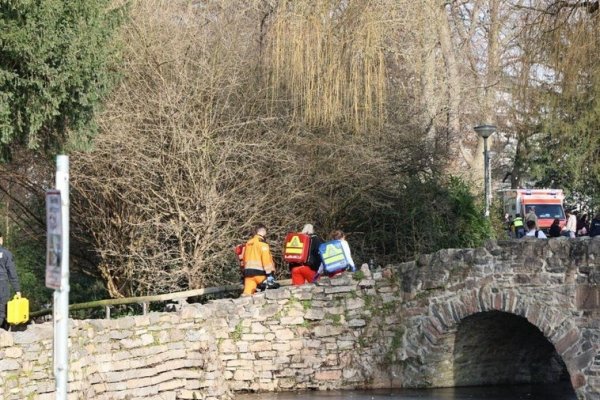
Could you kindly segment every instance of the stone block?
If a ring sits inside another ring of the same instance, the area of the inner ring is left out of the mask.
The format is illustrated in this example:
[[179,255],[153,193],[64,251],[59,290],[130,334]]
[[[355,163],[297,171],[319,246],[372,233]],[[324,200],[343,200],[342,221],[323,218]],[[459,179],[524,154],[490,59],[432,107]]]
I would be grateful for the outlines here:
[[263,334],[242,334],[241,336],[241,340],[250,342],[255,341],[261,341],[265,340],[265,335]]
[[139,339],[124,339],[120,341],[121,348],[130,349],[143,346],[143,342]]
[[287,316],[281,318],[280,323],[285,326],[288,325],[302,325],[304,322],[304,317],[300,316]]
[[344,308],[341,306],[333,306],[331,307],[325,307],[323,310],[325,314],[338,315],[343,315],[345,312]]
[[275,351],[260,351],[262,352],[258,352],[258,357],[261,359],[265,359],[270,360],[274,359],[277,354],[277,352]]
[[349,380],[359,375],[357,370],[352,368],[345,368],[343,371],[343,376],[344,380]]
[[256,322],[255,323],[251,323],[251,333],[257,333],[255,334],[265,333],[269,331],[270,330],[263,325],[263,324]]
[[126,317],[124,318],[119,318],[115,320],[114,324],[111,324],[111,331],[116,328],[116,329],[125,330],[132,328],[135,326],[135,319],[131,317]]
[[4,358],[21,358],[23,354],[23,350],[21,348],[17,347],[8,347],[4,352]]
[[563,336],[556,341],[555,344],[556,351],[561,355],[579,340],[580,335],[577,328],[572,328]]
[[288,343],[284,342],[282,343],[274,343],[272,346],[273,350],[274,350],[280,353],[283,352],[289,351],[291,348],[291,347]]
[[142,343],[143,346],[147,346],[152,344],[154,343],[154,339],[153,335],[147,333],[142,335],[141,335],[140,339]]
[[19,331],[12,333],[13,337],[14,344],[19,345],[26,345],[34,343],[38,343],[44,340],[52,340],[53,336],[53,329],[51,324],[45,324],[41,325],[32,325],[28,326],[27,330],[23,331]]
[[319,308],[313,308],[309,310],[305,314],[304,318],[307,320],[321,320],[324,318],[325,314],[323,309]]
[[280,379],[278,382],[278,386],[284,389],[290,390],[296,387],[296,383],[295,379],[287,378],[283,379]]
[[355,341],[339,340],[337,343],[337,348],[340,350],[348,350],[354,348],[355,343],[353,342]]
[[219,348],[222,353],[237,353],[238,351],[237,343],[230,339],[225,339],[227,340],[223,340],[219,345]]
[[375,280],[373,279],[364,279],[359,282],[358,287],[363,288],[373,288],[375,285]]
[[265,291],[265,298],[268,300],[276,300],[289,299],[290,297],[290,289],[281,288],[280,289],[270,290]]
[[576,289],[576,305],[577,309],[582,310],[593,310],[600,309],[600,286],[594,285],[578,285]]
[[325,293],[328,294],[347,293],[356,291],[356,286],[354,285],[347,285],[345,286],[334,286],[325,288]]
[[234,372],[233,379],[236,381],[249,381],[253,380],[255,376],[254,371],[247,369],[243,370],[239,369],[241,370],[237,370]]
[[286,341],[292,339],[296,336],[292,330],[285,328],[286,329],[281,329],[274,332],[275,336],[275,339],[279,341]]
[[259,374],[259,378],[262,379],[266,379],[271,380],[273,377],[273,375],[271,371],[261,371]]
[[14,359],[1,359],[0,362],[0,371],[4,371],[19,370],[21,369],[21,363]]
[[365,305],[365,301],[361,298],[349,298],[345,300],[346,306],[345,304],[345,309],[348,311],[362,309]]
[[242,369],[251,369],[254,365],[253,361],[249,360],[235,359],[237,360],[233,360],[227,361],[226,365],[229,370],[229,368]]
[[255,352],[268,351],[272,350],[272,346],[271,342],[267,341],[260,341],[250,344],[249,349],[250,351]]
[[343,328],[339,326],[325,325],[321,326],[316,326],[313,332],[315,336],[315,337],[319,338],[320,337],[325,337],[336,336],[342,333],[343,332]]
[[360,319],[356,318],[358,319],[352,319],[349,321],[348,322],[348,326],[352,328],[359,328],[364,326],[368,324],[367,323],[364,319]]
[[280,310],[280,307],[276,304],[267,304],[259,310],[259,317],[268,318],[275,316]]
[[[184,388],[186,384],[186,381],[182,379],[170,379],[170,380],[162,382],[158,385],[158,390],[159,392],[168,391],[173,391],[176,389],[180,388]],[[172,394],[174,399],[175,394],[174,391]]]
[[342,377],[342,371],[340,370],[326,370],[322,371],[317,371],[315,374],[315,380],[320,381],[337,381],[341,379]]

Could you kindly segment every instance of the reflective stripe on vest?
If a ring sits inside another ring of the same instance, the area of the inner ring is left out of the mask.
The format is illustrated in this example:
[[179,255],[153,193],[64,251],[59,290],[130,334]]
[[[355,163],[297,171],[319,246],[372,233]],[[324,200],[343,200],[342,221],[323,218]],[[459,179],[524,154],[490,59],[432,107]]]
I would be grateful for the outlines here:
[[286,243],[285,248],[285,252],[289,254],[302,254],[304,248],[304,244],[302,243],[297,235],[294,235],[290,241]]
[[518,228],[519,227],[523,227],[524,225],[522,218],[518,217],[519,218],[515,218],[514,222],[514,226]]
[[326,265],[330,265],[337,262],[345,260],[344,259],[343,249],[332,244],[328,244],[324,253],[323,254],[323,261]]

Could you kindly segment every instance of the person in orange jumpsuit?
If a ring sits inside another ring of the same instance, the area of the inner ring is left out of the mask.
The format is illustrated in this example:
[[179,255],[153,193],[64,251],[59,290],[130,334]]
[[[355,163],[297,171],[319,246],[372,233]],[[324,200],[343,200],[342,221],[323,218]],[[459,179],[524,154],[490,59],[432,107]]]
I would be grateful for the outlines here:
[[242,296],[248,296],[254,294],[258,286],[264,282],[270,283],[274,282],[274,277],[275,267],[269,246],[265,241],[267,231],[265,225],[259,224],[255,227],[253,236],[246,244],[243,257],[244,271],[244,288]]

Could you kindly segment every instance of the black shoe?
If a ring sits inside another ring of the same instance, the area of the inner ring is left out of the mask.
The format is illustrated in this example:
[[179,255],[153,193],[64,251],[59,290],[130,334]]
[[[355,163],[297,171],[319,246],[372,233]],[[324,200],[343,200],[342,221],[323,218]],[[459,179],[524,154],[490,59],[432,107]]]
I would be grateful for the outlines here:
[[281,285],[277,282],[267,282],[266,287],[266,289],[278,289],[280,286]]

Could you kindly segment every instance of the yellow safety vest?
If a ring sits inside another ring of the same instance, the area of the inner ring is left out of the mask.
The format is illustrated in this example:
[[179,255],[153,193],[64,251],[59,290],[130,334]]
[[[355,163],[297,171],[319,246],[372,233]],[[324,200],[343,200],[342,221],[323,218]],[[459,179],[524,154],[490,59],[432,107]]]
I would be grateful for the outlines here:
[[523,219],[520,217],[516,217],[518,218],[515,218],[513,223],[516,229],[517,228],[522,227],[524,226]]

